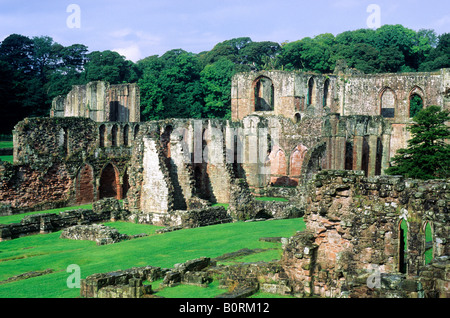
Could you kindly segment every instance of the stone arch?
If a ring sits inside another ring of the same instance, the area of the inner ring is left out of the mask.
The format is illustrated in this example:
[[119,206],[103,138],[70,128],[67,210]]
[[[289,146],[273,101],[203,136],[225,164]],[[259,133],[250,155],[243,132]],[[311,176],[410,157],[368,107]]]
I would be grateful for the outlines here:
[[274,148],[269,156],[270,164],[270,175],[271,173],[270,183],[276,185],[280,184],[284,184],[286,178],[287,172],[286,156],[284,151],[278,146],[274,147]]
[[99,199],[111,197],[119,199],[120,197],[119,174],[117,168],[113,164],[109,163],[102,169],[100,176],[99,190],[98,193]]
[[301,174],[303,162],[305,158],[305,156],[308,150],[308,148],[301,144],[297,146],[296,146],[293,151],[290,157],[290,176],[300,176]]
[[389,87],[384,87],[380,93],[380,115],[381,115],[385,118],[394,118],[395,116],[395,111],[397,107],[397,97],[394,91]]
[[111,129],[111,146],[113,147],[117,147],[118,145],[117,140],[118,142],[118,126],[115,124],[114,124]]
[[420,87],[416,86],[410,91],[408,101],[408,106],[409,118],[413,118],[417,113],[418,112],[425,107],[424,100],[425,102],[425,96],[424,92]]
[[94,174],[93,169],[91,165],[86,163],[79,171],[76,180],[75,188],[76,204],[80,205],[94,202]]
[[122,135],[123,141],[123,145],[126,147],[130,146],[129,145],[129,132],[130,128],[128,124],[126,124],[123,129],[123,137]]
[[295,113],[294,116],[294,123],[299,123],[301,121],[301,117],[300,113]]
[[310,77],[308,81],[308,90],[307,101],[307,105],[315,105],[316,99],[315,101],[316,91],[316,85],[315,81],[313,77]]
[[253,86],[253,93],[252,102],[255,111],[274,111],[274,85],[272,81],[269,77],[263,76],[258,76],[253,83],[252,88]]
[[105,146],[106,131],[106,127],[103,123],[99,128],[99,146],[100,148],[104,148]]

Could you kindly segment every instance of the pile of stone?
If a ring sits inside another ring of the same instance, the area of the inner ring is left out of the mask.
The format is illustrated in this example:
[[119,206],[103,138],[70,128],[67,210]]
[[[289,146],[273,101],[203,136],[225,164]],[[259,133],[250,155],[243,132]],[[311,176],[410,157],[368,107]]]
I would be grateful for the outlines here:
[[86,240],[95,241],[99,245],[104,245],[116,243],[124,240],[128,240],[133,238],[145,236],[147,234],[140,234],[132,236],[127,235],[119,233],[118,230],[101,224],[95,224],[91,225],[78,225],[70,227],[62,231],[60,238],[78,240]]

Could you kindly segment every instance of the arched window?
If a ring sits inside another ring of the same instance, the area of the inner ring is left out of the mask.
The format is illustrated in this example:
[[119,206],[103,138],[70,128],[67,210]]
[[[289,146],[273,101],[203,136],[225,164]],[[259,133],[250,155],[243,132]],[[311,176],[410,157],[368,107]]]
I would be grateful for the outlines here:
[[407,271],[407,240],[408,226],[407,221],[403,219],[400,223],[399,228],[399,260],[398,258],[399,264],[399,272],[402,273],[406,273]]
[[300,145],[295,148],[295,149],[291,156],[290,161],[290,175],[293,176],[300,176],[303,163],[307,150],[306,146]]
[[123,145],[127,147],[128,145],[129,147],[129,126],[128,124],[124,126],[123,133]]
[[123,198],[125,198],[130,187],[129,181],[128,170],[127,168],[123,176],[122,189],[122,194]]
[[113,125],[112,129],[111,130],[111,143],[112,147],[117,147],[117,141],[118,127],[117,125]]
[[412,118],[420,111],[423,109],[423,100],[421,96],[417,94],[413,93],[415,94],[411,94],[409,101],[410,107],[409,109],[410,111],[409,117]]
[[255,81],[254,86],[254,93],[255,111],[274,111],[274,86],[272,82],[269,78],[265,77],[260,77]]
[[429,264],[433,258],[433,239],[432,228],[430,222],[426,222],[425,227],[425,249],[424,258],[425,264]]
[[323,107],[325,107],[330,106],[329,99],[329,92],[330,80],[328,79],[327,78],[324,84],[324,88],[323,103]]
[[394,118],[395,116],[396,101],[396,97],[395,92],[391,89],[387,87],[383,91],[381,95],[381,115],[386,118]]
[[308,82],[308,90],[307,101],[307,105],[315,105],[315,96],[316,86],[313,77],[311,77]]
[[99,128],[99,145],[102,149],[103,148],[105,147],[105,143],[106,129],[105,125],[102,124]]

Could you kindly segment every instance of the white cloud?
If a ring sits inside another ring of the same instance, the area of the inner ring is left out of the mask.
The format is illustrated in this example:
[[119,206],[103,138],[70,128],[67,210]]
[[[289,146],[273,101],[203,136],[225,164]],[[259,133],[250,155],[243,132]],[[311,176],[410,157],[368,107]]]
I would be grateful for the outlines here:
[[138,45],[134,44],[127,47],[113,49],[113,51],[115,51],[121,55],[125,56],[127,60],[131,60],[131,61],[135,62],[143,58],[142,53]]

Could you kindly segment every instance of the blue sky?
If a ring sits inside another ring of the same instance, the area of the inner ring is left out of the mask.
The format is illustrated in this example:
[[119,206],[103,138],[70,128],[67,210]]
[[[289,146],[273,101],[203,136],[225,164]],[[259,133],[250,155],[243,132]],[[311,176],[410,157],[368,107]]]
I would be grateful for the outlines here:
[[[161,0],[125,0],[121,1],[113,0],[0,0],[0,41],[13,33],[29,36],[50,36],[57,42],[65,46],[78,43],[88,46],[89,51],[115,50],[133,61],[152,55],[162,55],[168,50],[181,48],[195,53],[212,49],[216,43],[237,37],[248,36],[254,41],[272,41],[280,43],[286,41],[294,41],[324,33],[338,34],[344,31],[367,28],[367,19],[371,13],[366,11],[369,4],[377,4],[380,9],[381,24],[401,24],[414,30],[424,29],[434,29],[438,35],[450,32],[450,2],[445,0],[397,0],[385,1],[371,0],[367,1],[349,0],[311,0],[307,1],[291,0]],[[69,4],[76,4],[80,9],[80,28],[71,28],[67,27],[67,20],[73,12],[66,12]]]

